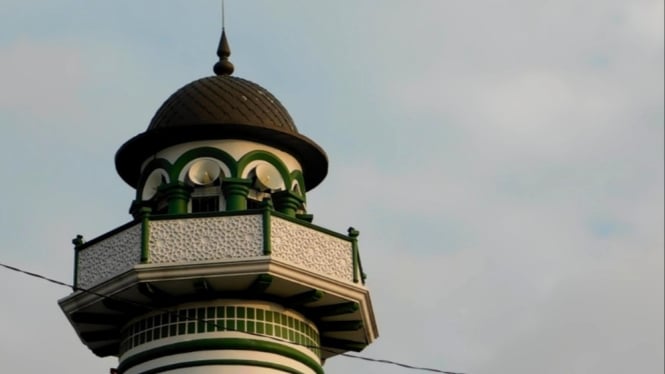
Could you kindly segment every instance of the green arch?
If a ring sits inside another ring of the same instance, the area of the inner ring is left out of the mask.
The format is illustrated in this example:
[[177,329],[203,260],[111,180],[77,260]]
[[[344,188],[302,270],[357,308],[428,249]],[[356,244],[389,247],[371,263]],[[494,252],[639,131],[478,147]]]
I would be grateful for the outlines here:
[[169,180],[168,182],[173,179],[171,177],[170,171],[173,165],[169,161],[165,159],[160,158],[151,160],[142,171],[136,191],[136,198],[138,201],[142,200],[141,192],[142,192],[145,184],[149,175],[155,170],[159,169],[163,169],[168,176]]
[[298,170],[294,170],[290,175],[291,179],[291,183],[289,185],[289,191],[291,188],[292,183],[293,185],[293,181],[297,181],[300,187],[300,194],[303,199],[306,199],[306,188],[304,178],[302,171]]
[[171,180],[177,180],[179,175],[186,164],[195,159],[205,157],[212,158],[222,162],[229,168],[231,174],[230,177],[238,177],[238,165],[231,155],[219,149],[211,147],[202,147],[190,150],[181,155],[176,161],[170,171],[170,176]]
[[264,151],[260,150],[256,150],[248,153],[241,157],[237,164],[238,168],[238,177],[240,177],[247,166],[250,162],[255,161],[264,161],[269,163],[277,169],[281,176],[283,180],[286,187],[290,188],[292,180],[287,167],[281,159],[271,153]]

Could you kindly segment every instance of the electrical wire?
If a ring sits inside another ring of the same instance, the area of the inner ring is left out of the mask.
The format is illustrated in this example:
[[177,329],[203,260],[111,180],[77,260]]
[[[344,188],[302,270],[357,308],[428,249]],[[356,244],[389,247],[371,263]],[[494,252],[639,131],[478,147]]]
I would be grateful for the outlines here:
[[353,354],[343,353],[333,350],[327,349],[317,346],[306,345],[275,337],[227,328],[226,327],[208,320],[190,317],[175,310],[153,307],[129,300],[120,299],[99,293],[48,277],[13,266],[2,263],[0,263],[0,267],[48,282],[60,286],[69,288],[75,291],[79,291],[117,302],[119,302],[149,310],[158,311],[175,315],[180,319],[185,320],[201,322],[213,325],[220,331],[231,331],[273,340],[279,342],[292,344],[311,349],[315,349],[337,354],[344,357],[376,363],[396,366],[411,370],[447,374],[465,374],[460,372],[443,371],[439,369],[414,366],[390,360],[372,358]]

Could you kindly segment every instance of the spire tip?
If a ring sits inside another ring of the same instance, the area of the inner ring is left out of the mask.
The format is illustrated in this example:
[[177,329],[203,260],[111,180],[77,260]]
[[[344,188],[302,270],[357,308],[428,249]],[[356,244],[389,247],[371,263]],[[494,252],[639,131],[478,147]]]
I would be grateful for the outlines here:
[[224,28],[222,28],[222,33],[219,45],[217,51],[217,56],[219,57],[219,61],[214,65],[213,70],[216,75],[231,75],[234,70],[234,66],[228,59],[231,53],[230,49]]

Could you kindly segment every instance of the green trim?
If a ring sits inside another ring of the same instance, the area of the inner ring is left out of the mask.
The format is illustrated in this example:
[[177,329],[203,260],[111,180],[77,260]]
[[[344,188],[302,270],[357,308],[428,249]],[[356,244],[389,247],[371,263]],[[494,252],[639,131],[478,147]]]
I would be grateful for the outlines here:
[[76,246],[77,251],[85,250],[85,249],[113,236],[130,228],[135,225],[141,223],[139,221],[133,220],[122,225],[110,231],[80,245]]
[[291,374],[304,374],[303,372],[290,368],[286,366],[264,361],[250,360],[226,359],[217,359],[215,360],[207,360],[184,362],[163,366],[142,372],[142,374],[155,374],[178,369],[206,366],[238,366],[257,367],[273,369],[285,372]]
[[272,211],[271,214],[274,217],[281,218],[288,221],[320,232],[326,234],[351,242],[353,240],[346,235],[342,234],[308,222],[294,217],[292,217],[277,211]]
[[359,266],[358,240],[357,239],[359,235],[359,231],[351,227],[348,230],[348,234],[352,241],[352,249],[353,255],[352,253],[353,271],[353,282],[358,284],[359,278],[359,273],[361,273]]
[[252,210],[237,211],[227,212],[229,211],[211,212],[192,213],[180,214],[163,214],[151,216],[150,221],[173,220],[193,219],[202,218],[230,217],[236,216],[253,215],[258,215],[262,214],[262,210],[256,209],[250,209]]
[[73,285],[78,288],[78,283],[79,263],[79,250],[78,246],[74,248],[74,255],[75,253],[74,260],[74,266]]
[[287,167],[281,159],[269,152],[261,150],[257,150],[247,153],[238,160],[238,174],[239,176],[243,175],[248,164],[254,161],[264,161],[269,163],[277,169],[283,180],[286,189],[290,189],[291,181],[291,177]]
[[202,147],[190,150],[181,155],[175,162],[170,171],[171,180],[177,180],[184,167],[190,162],[198,158],[212,158],[220,161],[228,167],[231,175],[225,177],[238,177],[238,164],[232,156],[225,152],[219,149],[211,147]]
[[272,244],[271,231],[271,207],[267,203],[262,213],[263,217],[262,225],[263,231],[263,255],[269,255],[272,253],[271,242]]
[[282,344],[259,340],[234,338],[221,338],[217,339],[205,339],[182,342],[164,346],[138,353],[123,360],[117,368],[121,374],[130,368],[146,362],[152,360],[167,356],[203,351],[218,350],[236,350],[255,351],[280,355],[297,361],[309,367],[318,374],[324,374],[322,367],[318,362],[300,351]]
[[141,208],[141,225],[142,223],[141,232],[141,254],[140,261],[144,264],[149,262],[150,252],[149,246],[150,232],[150,219],[149,221],[150,213],[150,208]]

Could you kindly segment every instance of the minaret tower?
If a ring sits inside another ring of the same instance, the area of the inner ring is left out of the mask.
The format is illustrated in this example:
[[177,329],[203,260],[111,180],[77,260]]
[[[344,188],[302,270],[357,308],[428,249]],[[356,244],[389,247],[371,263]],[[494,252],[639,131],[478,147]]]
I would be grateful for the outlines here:
[[58,302],[83,343],[98,356],[118,356],[120,374],[171,373],[220,373],[231,374],[264,373],[321,374],[324,360],[341,352],[361,350],[379,336],[358,252],[358,231],[350,227],[346,235],[312,224],[312,215],[306,211],[306,193],[324,180],[328,166],[326,154],[316,143],[299,133],[288,112],[269,91],[250,81],[234,77],[226,35],[223,30],[218,50],[219,61],[214,65],[215,75],[189,83],[170,96],[156,112],[146,131],[127,141],[116,154],[116,169],[123,180],[137,190],[131,206],[132,221],[85,243],[79,235],[75,241],[75,292]]

